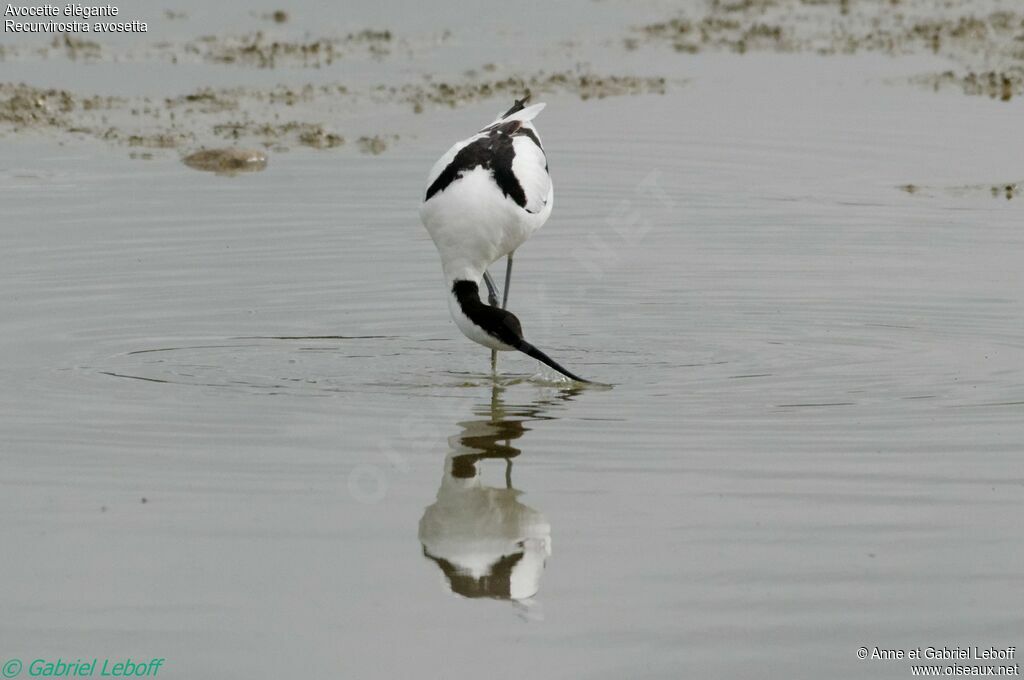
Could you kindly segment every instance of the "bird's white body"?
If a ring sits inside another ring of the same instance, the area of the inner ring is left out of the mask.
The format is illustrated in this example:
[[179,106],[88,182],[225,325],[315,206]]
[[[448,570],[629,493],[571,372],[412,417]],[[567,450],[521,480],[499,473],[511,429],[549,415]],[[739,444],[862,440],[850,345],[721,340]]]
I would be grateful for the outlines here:
[[[453,145],[435,164],[430,173],[420,215],[441,256],[451,316],[464,335],[491,350],[520,351],[552,367],[573,380],[588,382],[573,374],[524,339],[519,319],[506,308],[514,252],[549,219],[553,205],[553,187],[541,141],[532,121],[546,105],[525,106],[527,96],[476,134]],[[487,271],[488,267],[501,257],[507,257],[504,295],[500,308],[497,302],[496,287]],[[482,304],[479,293],[482,280],[487,284],[490,304]],[[492,371],[496,365],[496,354],[492,351]]]
[[467,280],[480,284],[484,272],[493,262],[513,252],[548,220],[553,206],[553,187],[542,148],[535,142],[539,137],[531,121],[545,105],[536,104],[504,118],[500,118],[480,132],[453,145],[436,163],[430,173],[427,183],[431,187],[446,169],[454,163],[460,151],[497,133],[492,129],[495,125],[517,122],[519,126],[512,140],[511,170],[525,194],[525,205],[520,205],[502,190],[495,178],[495,171],[481,164],[458,171],[458,178],[423,202],[420,209],[420,217],[439,251],[446,281],[449,285],[456,280]]
[[[480,166],[467,172],[447,190],[421,205],[421,218],[441,255],[445,278],[448,283],[458,279],[480,282],[484,271],[494,262],[514,251],[545,223],[550,215],[553,201],[553,188],[549,184],[545,206],[536,214],[528,213],[503,193],[494,182],[489,171]],[[527,143],[516,140],[516,146]]]

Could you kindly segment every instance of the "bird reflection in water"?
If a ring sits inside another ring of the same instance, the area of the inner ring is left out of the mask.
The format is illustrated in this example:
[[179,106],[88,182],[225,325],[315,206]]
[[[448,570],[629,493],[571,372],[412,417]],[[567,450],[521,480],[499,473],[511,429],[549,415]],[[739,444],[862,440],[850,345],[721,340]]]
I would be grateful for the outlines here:
[[[501,398],[504,387],[495,385],[490,403],[475,410],[475,414],[485,418],[460,422],[461,432],[448,439],[451,450],[445,457],[443,475],[436,502],[426,508],[419,524],[419,537],[425,556],[440,567],[452,592],[465,597],[509,600],[526,604],[538,591],[546,560],[551,554],[551,527],[541,512],[520,502],[521,491],[512,484],[512,462],[522,451],[510,444],[528,432],[527,422],[555,419],[546,413],[557,400],[569,401],[579,389],[570,389],[528,405],[506,407]],[[481,477],[483,462],[502,459],[505,463],[505,483],[503,487],[486,485]]]

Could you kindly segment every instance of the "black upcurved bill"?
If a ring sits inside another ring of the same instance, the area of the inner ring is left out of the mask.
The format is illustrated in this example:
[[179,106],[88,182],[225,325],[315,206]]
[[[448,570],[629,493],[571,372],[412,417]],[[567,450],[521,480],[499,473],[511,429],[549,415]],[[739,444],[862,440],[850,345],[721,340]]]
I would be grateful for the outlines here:
[[529,356],[538,360],[573,380],[582,383],[592,384],[592,381],[579,377],[563,367],[539,349],[524,340],[516,347],[520,351]]

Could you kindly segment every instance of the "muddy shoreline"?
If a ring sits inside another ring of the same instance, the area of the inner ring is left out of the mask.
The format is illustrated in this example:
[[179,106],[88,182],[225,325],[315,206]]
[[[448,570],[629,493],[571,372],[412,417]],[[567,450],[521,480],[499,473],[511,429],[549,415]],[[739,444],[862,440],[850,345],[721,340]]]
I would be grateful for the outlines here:
[[[711,0],[657,21],[622,26],[618,36],[591,45],[565,37],[560,68],[541,70],[487,62],[464,69],[458,76],[440,77],[428,72],[417,75],[415,65],[429,54],[458,50],[458,35],[447,29],[439,35],[404,35],[387,27],[370,27],[334,35],[289,34],[291,17],[287,8],[252,15],[275,28],[241,33],[226,32],[185,39],[155,39],[127,46],[82,35],[40,36],[40,43],[0,46],[0,61],[65,60],[71,65],[116,62],[183,65],[204,63],[216,68],[277,72],[292,85],[198,85],[194,90],[157,96],[107,96],[82,89],[45,89],[28,82],[0,82],[0,136],[44,133],[62,142],[88,137],[123,147],[176,151],[182,156],[204,149],[233,145],[281,152],[298,147],[379,155],[400,142],[406,130],[351,127],[345,119],[372,106],[416,115],[434,108],[452,108],[483,101],[506,101],[528,90],[538,95],[571,95],[583,100],[664,93],[669,88],[686,86],[686,73],[696,54],[728,51],[754,60],[759,52],[796,53],[828,58],[849,54],[930,55],[946,60],[951,67],[909,78],[892,86],[958,89],[966,94],[1010,101],[1024,93],[1024,12],[1007,2],[937,4],[931,0],[901,0],[893,2],[851,2],[844,0]],[[322,70],[338,63],[372,63],[394,76],[376,84],[303,81],[303,73]],[[646,73],[615,72],[587,64],[595,49],[612,58],[656,57]],[[186,18],[185,11],[167,9],[168,21]]]

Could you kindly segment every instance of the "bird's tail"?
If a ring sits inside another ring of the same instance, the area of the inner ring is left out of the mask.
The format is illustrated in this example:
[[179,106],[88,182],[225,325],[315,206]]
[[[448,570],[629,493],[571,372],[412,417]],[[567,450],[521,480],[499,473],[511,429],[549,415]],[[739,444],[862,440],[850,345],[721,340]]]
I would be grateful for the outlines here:
[[531,120],[537,116],[546,105],[545,103],[539,103],[529,106],[525,106],[531,96],[528,91],[521,100],[516,100],[513,106],[504,113],[498,116],[492,124],[502,122],[519,121],[526,122]]
[[503,122],[516,121],[528,122],[535,118],[545,107],[546,103],[541,102],[522,109],[510,115],[507,115],[499,120]]
[[533,93],[527,88],[522,99],[515,100],[513,106],[503,114],[499,115],[499,120],[509,116],[525,108],[525,106],[531,98]]

